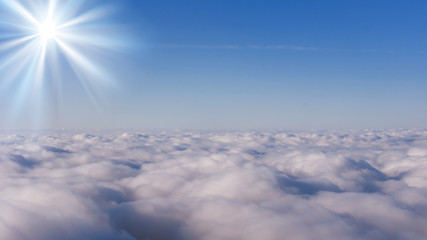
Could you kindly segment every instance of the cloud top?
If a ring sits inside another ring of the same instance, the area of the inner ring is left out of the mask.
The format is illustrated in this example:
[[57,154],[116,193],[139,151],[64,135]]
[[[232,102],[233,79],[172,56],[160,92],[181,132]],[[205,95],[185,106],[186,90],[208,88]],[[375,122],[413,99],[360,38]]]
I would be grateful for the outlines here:
[[281,239],[285,236],[291,239],[427,239],[427,130],[367,130],[360,131],[286,132],[205,132],[201,131],[131,132],[96,131],[89,133],[79,133],[68,131],[51,132],[39,135],[1,133],[0,141],[0,239],[7,239],[205,239]]

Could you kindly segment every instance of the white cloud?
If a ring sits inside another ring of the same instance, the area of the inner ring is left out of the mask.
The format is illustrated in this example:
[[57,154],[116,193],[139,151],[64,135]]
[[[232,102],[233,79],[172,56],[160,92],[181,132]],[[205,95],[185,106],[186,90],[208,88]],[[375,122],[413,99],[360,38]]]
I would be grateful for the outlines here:
[[427,239],[427,130],[369,130],[363,131],[285,132],[125,132],[105,132],[79,133],[63,131],[45,133],[41,135],[25,133],[15,135],[3,133],[0,138],[0,239],[205,239],[281,239],[285,236],[290,239]]

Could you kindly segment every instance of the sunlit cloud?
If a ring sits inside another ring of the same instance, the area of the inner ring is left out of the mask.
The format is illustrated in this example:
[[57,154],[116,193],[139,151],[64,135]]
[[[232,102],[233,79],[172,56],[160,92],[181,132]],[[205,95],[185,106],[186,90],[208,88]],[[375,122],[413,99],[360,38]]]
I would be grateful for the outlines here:
[[51,131],[37,135],[27,132],[0,133],[0,239],[42,239],[46,240],[67,239],[172,239],[176,240],[237,239],[296,239],[345,239],[352,240],[427,239],[427,130],[396,130],[328,131],[272,131],[266,132],[238,131],[93,131]]

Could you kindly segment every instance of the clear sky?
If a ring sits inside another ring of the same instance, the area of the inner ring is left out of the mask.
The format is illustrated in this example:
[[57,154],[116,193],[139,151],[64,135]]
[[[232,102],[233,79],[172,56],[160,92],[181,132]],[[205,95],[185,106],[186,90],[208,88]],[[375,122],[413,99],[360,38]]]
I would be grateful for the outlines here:
[[[113,83],[106,87],[93,86],[97,94],[97,104],[93,102],[69,68],[63,66],[63,56],[50,64],[60,69],[62,86],[61,101],[51,97],[55,104],[45,106],[44,127],[100,128],[199,128],[206,129],[229,128],[282,129],[307,128],[427,128],[427,5],[426,1],[365,0],[353,1],[331,0],[283,0],[279,1],[253,0],[185,0],[125,0],[121,1],[92,1],[93,5],[113,4],[115,13],[102,23],[113,25],[116,30],[111,32],[106,28],[95,29],[120,40],[122,44],[117,51],[89,59],[100,65]],[[11,87],[0,91],[0,111],[5,113],[0,119],[1,125],[27,128],[33,119],[33,103],[16,104],[16,92]],[[1,47],[0,61],[6,61],[5,49]]]

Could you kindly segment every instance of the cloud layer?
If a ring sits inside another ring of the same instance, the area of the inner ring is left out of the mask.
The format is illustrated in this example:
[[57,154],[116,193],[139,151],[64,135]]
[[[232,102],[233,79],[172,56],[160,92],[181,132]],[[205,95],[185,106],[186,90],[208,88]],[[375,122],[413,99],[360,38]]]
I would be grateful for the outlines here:
[[285,132],[190,132],[180,131],[158,132],[105,132],[79,133],[68,131],[48,132],[36,135],[30,133],[12,134],[4,132],[0,134],[0,239],[153,239],[201,239],[205,240],[268,239],[427,239],[427,130],[367,130],[363,131]]

